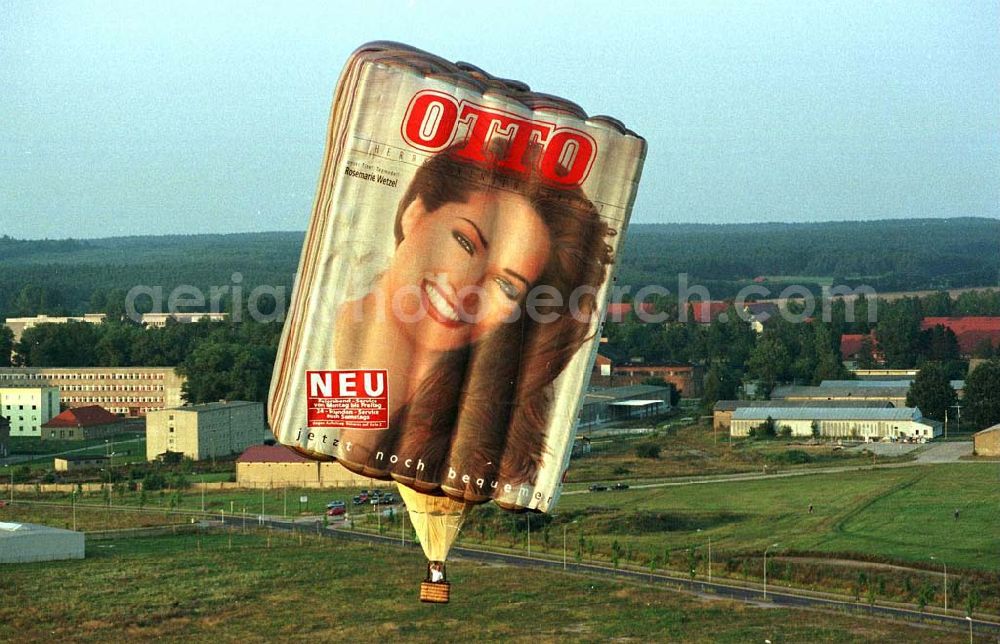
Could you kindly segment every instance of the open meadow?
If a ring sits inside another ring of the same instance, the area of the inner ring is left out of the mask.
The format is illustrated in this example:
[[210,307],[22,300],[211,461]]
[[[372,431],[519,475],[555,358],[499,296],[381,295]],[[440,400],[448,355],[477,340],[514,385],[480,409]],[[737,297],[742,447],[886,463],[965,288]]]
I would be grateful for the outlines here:
[[[688,484],[643,484],[623,490],[565,493],[554,515],[514,515],[488,505],[474,508],[457,544],[523,553],[530,547],[537,554],[647,569],[706,578],[710,562],[714,578],[759,583],[763,575],[763,551],[770,546],[769,572],[772,583],[833,593],[873,602],[901,602],[939,606],[943,603],[943,565],[949,566],[949,592],[951,608],[1000,614],[1000,528],[995,499],[1000,470],[996,464],[963,463],[812,474],[794,477]],[[347,501],[349,521],[333,517],[322,522],[414,538],[402,506],[379,507],[350,503],[356,488],[313,490],[258,489],[164,491],[146,495],[127,491],[113,495],[110,509],[99,491],[78,497],[75,514],[70,494],[21,494],[18,502],[0,510],[0,520],[35,522],[90,531],[188,522],[199,517],[203,504],[210,517],[238,526],[255,525],[257,514],[319,521],[328,500]]]
[[415,548],[399,548],[259,531],[250,533],[163,536],[88,543],[86,560],[6,565],[0,578],[0,641],[121,641],[126,639],[168,641],[305,639],[351,641],[401,640],[408,641],[601,641],[624,638],[648,641],[895,641],[962,642],[964,634],[908,626],[851,615],[757,607],[729,601],[703,599],[652,587],[562,573],[458,561],[448,566],[453,598],[449,605],[421,604],[417,599],[418,583],[423,574],[423,555]]

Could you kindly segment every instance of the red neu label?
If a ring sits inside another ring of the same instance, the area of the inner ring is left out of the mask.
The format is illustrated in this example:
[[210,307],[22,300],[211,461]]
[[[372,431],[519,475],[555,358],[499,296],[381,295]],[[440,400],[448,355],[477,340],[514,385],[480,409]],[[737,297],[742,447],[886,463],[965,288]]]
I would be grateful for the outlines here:
[[387,429],[389,420],[386,370],[333,370],[329,371],[307,371],[308,417],[308,427],[332,427],[362,429]]

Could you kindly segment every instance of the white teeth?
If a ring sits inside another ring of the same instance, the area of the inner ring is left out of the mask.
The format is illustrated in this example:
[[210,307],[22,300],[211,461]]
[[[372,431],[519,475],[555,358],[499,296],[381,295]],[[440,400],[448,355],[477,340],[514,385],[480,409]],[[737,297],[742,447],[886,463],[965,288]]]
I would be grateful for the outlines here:
[[455,308],[449,304],[439,292],[433,287],[428,284],[424,284],[424,291],[432,306],[444,317],[454,322],[459,322],[460,318]]

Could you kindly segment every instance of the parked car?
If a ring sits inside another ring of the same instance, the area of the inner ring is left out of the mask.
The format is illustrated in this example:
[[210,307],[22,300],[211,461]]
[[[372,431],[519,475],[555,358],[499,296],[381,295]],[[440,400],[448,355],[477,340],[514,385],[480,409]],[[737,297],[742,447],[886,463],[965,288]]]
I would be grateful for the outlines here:
[[363,493],[353,497],[352,501],[354,505],[361,505],[365,504],[369,502],[369,496],[365,493]]
[[327,510],[338,506],[343,507],[347,506],[343,500],[334,500],[330,502],[326,505]]
[[617,483],[613,486],[614,491],[615,490],[625,490],[629,488],[629,485],[625,483],[621,482]]
[[606,491],[609,488],[605,485],[599,484],[595,484],[590,486],[589,490],[592,492]]
[[336,501],[329,504],[328,503],[326,515],[329,516],[340,516],[346,514],[346,504],[341,501]]

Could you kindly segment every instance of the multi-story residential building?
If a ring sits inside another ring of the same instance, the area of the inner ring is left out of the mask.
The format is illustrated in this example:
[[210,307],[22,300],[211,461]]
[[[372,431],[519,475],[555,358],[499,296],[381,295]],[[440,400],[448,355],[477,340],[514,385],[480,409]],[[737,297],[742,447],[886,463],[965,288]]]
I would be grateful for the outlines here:
[[0,385],[0,414],[9,421],[11,437],[33,436],[41,437],[41,426],[60,412],[60,393],[58,388],[48,386],[12,387]]
[[171,367],[97,367],[75,368],[12,367],[0,369],[0,387],[29,387],[46,386],[59,388],[62,405],[68,408],[98,405],[110,412],[125,417],[140,417],[150,411],[180,406],[183,402],[182,386],[185,379]]
[[236,401],[217,402],[152,411],[146,417],[147,459],[154,460],[168,452],[181,453],[194,461],[240,453],[251,445],[261,444],[269,434],[264,419],[263,404],[258,402]]

